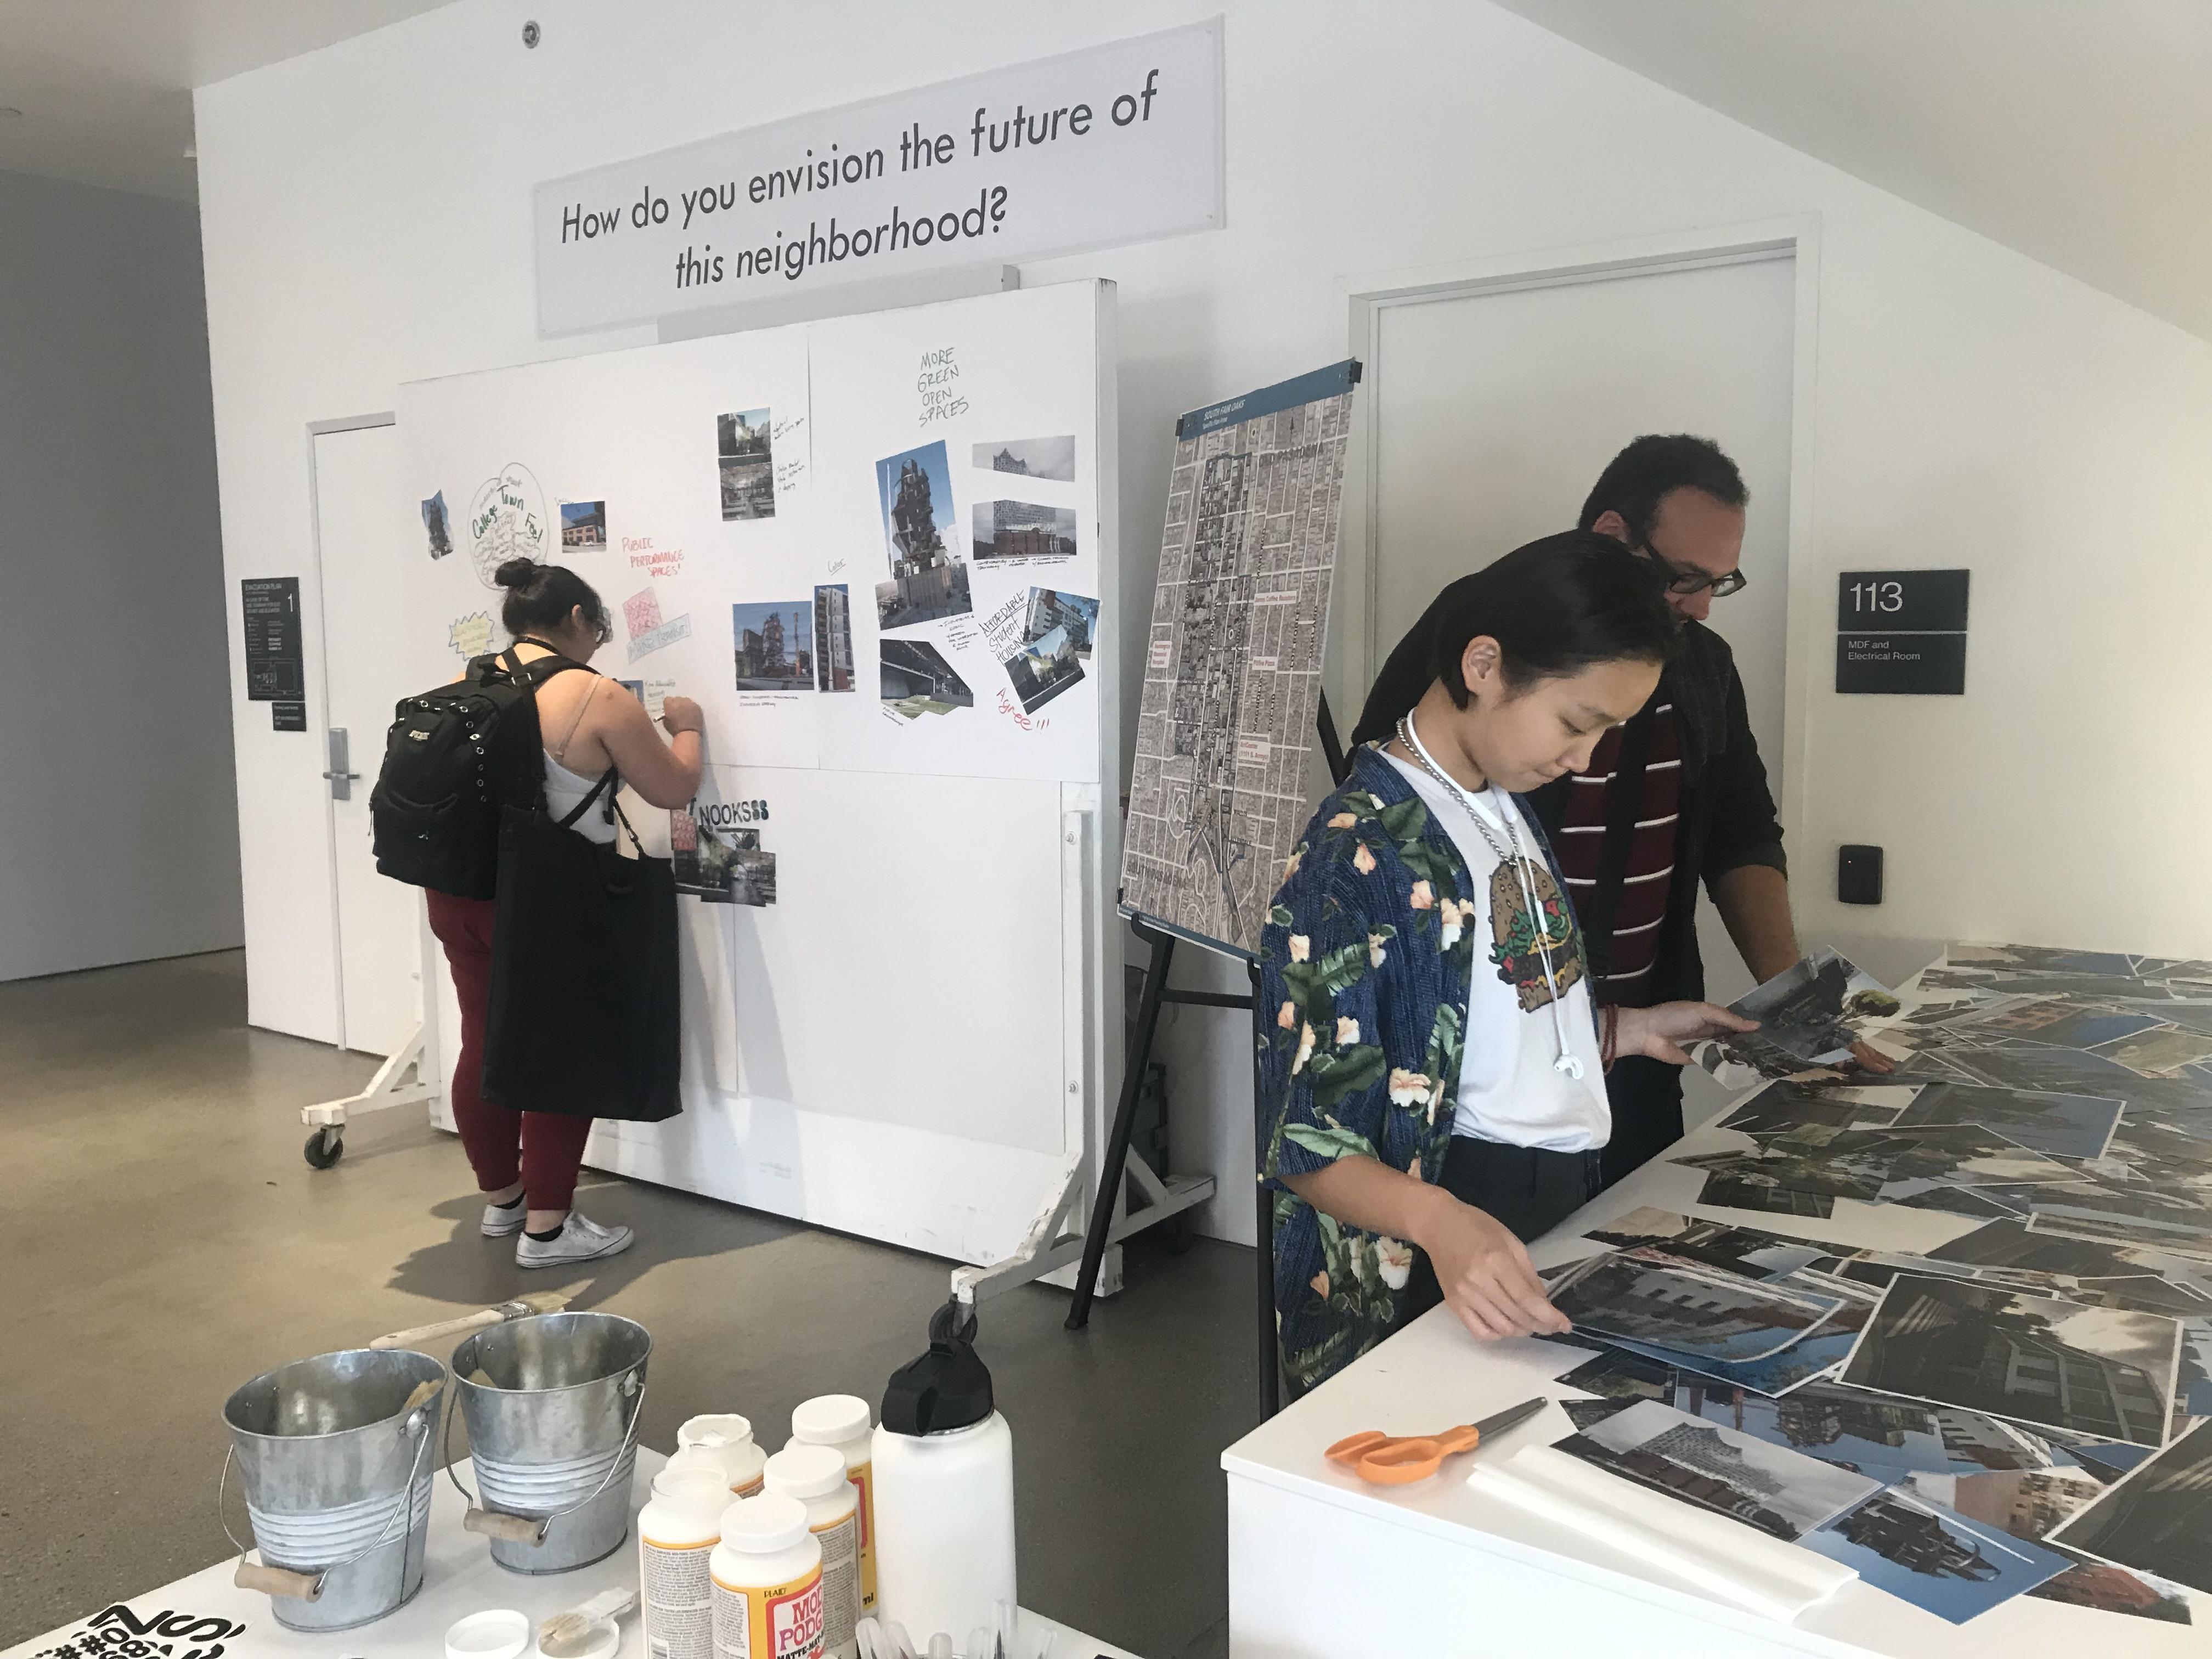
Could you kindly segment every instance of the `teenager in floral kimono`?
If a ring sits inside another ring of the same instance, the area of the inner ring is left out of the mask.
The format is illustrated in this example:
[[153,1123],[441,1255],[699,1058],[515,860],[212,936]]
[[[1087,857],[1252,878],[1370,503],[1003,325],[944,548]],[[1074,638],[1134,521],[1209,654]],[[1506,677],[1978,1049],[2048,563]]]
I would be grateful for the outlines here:
[[1685,1062],[1681,1044],[1754,1026],[1702,1001],[1595,1010],[1572,907],[1541,832],[1515,796],[1586,766],[1600,738],[1645,705],[1666,659],[1675,623],[1653,567],[1602,536],[1576,531],[1523,546],[1462,585],[1438,617],[1428,690],[1388,739],[1357,750],[1349,780],[1322,804],[1288,864],[1261,939],[1261,1124],[1264,1178],[1275,1187],[1275,1278],[1281,1363],[1293,1391],[1309,1389],[1441,1300],[1480,1339],[1565,1331],[1523,1245],[1594,1195],[1610,1126],[1603,1073],[1620,1054]]

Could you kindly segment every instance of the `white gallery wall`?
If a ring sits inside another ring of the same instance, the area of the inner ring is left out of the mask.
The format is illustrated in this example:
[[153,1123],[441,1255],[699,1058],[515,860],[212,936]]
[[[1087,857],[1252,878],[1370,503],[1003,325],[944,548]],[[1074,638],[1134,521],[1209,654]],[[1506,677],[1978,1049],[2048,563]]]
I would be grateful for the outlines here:
[[[1818,301],[1808,500],[1790,580],[1820,611],[1843,568],[1964,564],[1975,571],[1968,694],[1961,699],[1837,698],[1816,628],[1801,685],[1804,791],[1791,824],[1801,931],[1898,972],[1942,938],[2002,936],[2212,954],[2212,880],[2198,849],[2212,787],[2194,716],[2212,705],[2212,544],[2203,485],[2212,452],[2212,345],[1882,192],[1476,0],[1347,9],[1317,0],[1124,0],[1109,11],[1018,0],[897,8],[840,0],[774,11],[688,0],[617,9],[575,0],[465,0],[404,24],[199,93],[198,139],[233,662],[236,577],[311,573],[304,434],[307,422],[391,407],[401,381],[647,340],[641,329],[548,342],[534,337],[530,195],[538,181],[719,132],[1226,11],[1229,229],[1026,268],[1030,283],[1102,275],[1119,283],[1123,606],[1148,610],[1176,415],[1345,355],[1347,277],[1811,216]],[[319,762],[236,702],[252,1014],[256,1023],[327,1037],[331,995]],[[1210,1230],[1249,1237],[1249,1046],[1236,1015],[1184,1008],[1168,1028],[1182,1164],[1224,1177]],[[1887,903],[1850,911],[1832,902],[1834,847],[1863,840],[1888,848]],[[1191,963],[1178,979],[1242,988],[1242,970]],[[526,16],[544,30],[535,52],[519,43]],[[1337,684],[1338,708],[1356,709],[1362,688]]]
[[196,214],[186,203],[0,172],[0,620],[8,644],[0,656],[0,981],[236,946],[240,941],[239,842],[220,592],[223,576]]

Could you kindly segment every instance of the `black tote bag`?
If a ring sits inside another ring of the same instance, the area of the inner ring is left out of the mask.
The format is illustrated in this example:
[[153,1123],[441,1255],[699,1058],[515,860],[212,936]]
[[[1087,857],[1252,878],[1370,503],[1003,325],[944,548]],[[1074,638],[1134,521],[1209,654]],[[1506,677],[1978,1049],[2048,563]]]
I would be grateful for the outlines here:
[[649,856],[623,857],[613,845],[595,842],[566,827],[590,808],[602,789],[619,784],[611,769],[573,813],[557,822],[543,810],[507,806],[501,817],[492,964],[482,1083],[483,1098],[511,1109],[637,1121],[660,1121],[681,1111],[676,892],[671,861]]

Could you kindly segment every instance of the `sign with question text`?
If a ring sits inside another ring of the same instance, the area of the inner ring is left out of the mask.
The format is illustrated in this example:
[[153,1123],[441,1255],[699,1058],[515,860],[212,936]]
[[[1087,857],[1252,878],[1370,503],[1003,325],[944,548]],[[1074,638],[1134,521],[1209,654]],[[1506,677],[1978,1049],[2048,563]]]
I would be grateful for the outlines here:
[[554,335],[843,284],[984,264],[1002,264],[1218,228],[1225,222],[1221,18],[798,117],[542,184],[535,191],[533,221],[539,331]]

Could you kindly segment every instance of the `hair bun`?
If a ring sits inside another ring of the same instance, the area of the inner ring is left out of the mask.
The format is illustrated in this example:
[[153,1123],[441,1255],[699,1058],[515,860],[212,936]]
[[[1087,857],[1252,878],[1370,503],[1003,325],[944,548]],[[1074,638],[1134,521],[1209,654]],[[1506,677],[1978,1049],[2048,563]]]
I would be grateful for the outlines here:
[[520,589],[529,586],[541,568],[537,561],[520,556],[503,562],[495,572],[495,582],[502,588]]

